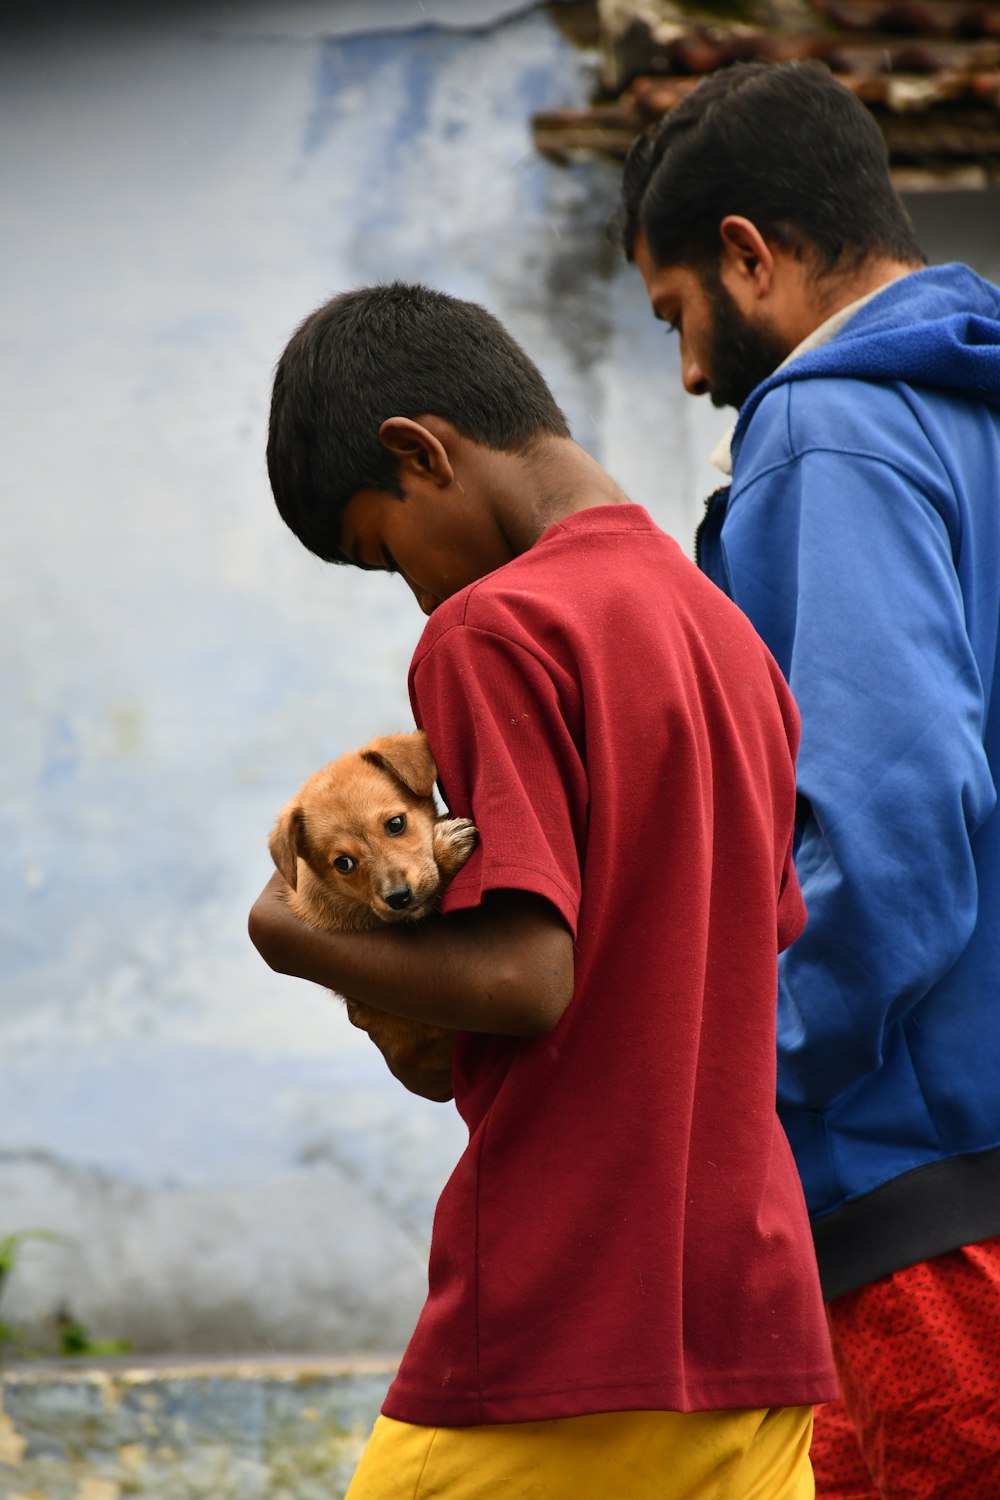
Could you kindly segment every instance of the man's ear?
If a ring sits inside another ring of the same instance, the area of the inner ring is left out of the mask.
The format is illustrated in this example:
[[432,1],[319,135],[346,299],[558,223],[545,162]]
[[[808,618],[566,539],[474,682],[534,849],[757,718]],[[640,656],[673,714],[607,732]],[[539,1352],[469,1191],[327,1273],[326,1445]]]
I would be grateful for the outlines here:
[[384,420],[379,430],[379,440],[395,458],[400,479],[428,479],[443,489],[454,482],[454,470],[446,447],[439,437],[425,425],[411,418],[396,416]]
[[739,215],[729,215],[721,221],[719,232],[722,246],[722,269],[728,268],[757,298],[766,296],[771,287],[774,271],[774,255],[766,240],[751,220]]

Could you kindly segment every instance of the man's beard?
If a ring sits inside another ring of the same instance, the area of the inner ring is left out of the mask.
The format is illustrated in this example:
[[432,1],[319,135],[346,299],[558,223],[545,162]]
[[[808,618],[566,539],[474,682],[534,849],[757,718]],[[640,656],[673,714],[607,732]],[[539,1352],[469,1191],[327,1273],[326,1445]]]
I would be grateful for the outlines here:
[[722,283],[717,268],[713,266],[710,273],[702,272],[702,283],[710,304],[712,321],[709,367],[709,395],[714,406],[740,408],[755,387],[772,374],[792,351],[770,328],[756,325],[743,314],[735,300]]

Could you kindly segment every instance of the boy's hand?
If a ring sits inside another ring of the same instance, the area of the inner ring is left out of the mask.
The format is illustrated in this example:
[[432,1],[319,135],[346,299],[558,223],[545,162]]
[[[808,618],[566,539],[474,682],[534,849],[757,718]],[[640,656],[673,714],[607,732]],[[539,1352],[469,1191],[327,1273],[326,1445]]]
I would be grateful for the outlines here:
[[[251,940],[268,965],[279,972],[298,975],[307,967],[315,936],[314,930],[297,918],[288,907],[286,897],[289,886],[276,870],[251,908],[248,925]],[[366,1032],[381,1052],[392,1075],[412,1093],[437,1102],[446,1102],[453,1098],[451,1061],[454,1033],[428,1041],[425,1052],[415,1058],[411,1049],[395,1049],[390,1039],[380,1034],[376,1013],[366,1006],[362,1007],[346,997],[347,1018]]]
[[415,1052],[412,1042],[402,1047],[395,1043],[400,1028],[388,1025],[383,1029],[378,1022],[381,1013],[347,998],[345,1002],[350,1022],[364,1031],[382,1054],[391,1073],[408,1091],[435,1102],[447,1102],[454,1097],[451,1066],[453,1048],[456,1033],[446,1031],[439,1035],[429,1036],[422,1042],[419,1053]]

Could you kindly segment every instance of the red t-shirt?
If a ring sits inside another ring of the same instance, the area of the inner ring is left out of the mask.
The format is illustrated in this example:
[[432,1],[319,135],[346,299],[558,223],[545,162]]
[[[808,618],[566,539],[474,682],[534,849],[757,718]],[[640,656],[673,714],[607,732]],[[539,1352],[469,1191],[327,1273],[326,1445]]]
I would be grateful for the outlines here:
[[776,952],[797,937],[806,916],[791,862],[797,713],[779,670],[744,616],[702,575],[638,505],[590,508],[550,527],[529,551],[440,605],[428,623],[411,664],[410,689],[416,722],[427,730],[451,813],[475,817],[482,844],[447,892],[446,911],[476,906],[489,889],[522,889],[548,899],[576,936],[574,997],[553,1034],[530,1040],[463,1034],[456,1049],[455,1096],[471,1138],[439,1200],[431,1243],[428,1299],[382,1411],[403,1422],[448,1426],[533,1420],[623,1409],[708,1409],[808,1404],[837,1394],[809,1226],[794,1162],[775,1113]]

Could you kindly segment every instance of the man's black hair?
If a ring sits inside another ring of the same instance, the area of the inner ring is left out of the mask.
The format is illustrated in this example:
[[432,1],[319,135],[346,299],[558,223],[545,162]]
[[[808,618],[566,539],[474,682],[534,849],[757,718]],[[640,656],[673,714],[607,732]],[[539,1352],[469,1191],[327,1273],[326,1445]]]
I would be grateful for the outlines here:
[[636,237],[641,230],[656,264],[700,266],[717,260],[721,249],[719,225],[728,214],[750,219],[763,236],[814,262],[817,272],[854,271],[872,254],[924,264],[909,217],[890,180],[886,144],[872,115],[821,63],[736,64],[707,77],[692,93],[633,143],[624,165],[621,228],[626,258],[634,258]]
[[326,561],[344,562],[339,550],[341,510],[358,490],[371,487],[401,495],[393,456],[379,441],[379,427],[388,417],[434,415],[446,419],[470,439],[497,450],[521,451],[543,433],[569,437],[568,424],[538,369],[495,317],[479,306],[423,286],[394,283],[355,290],[336,296],[307,317],[291,338],[277,366],[272,395],[267,454],[269,478],[277,507],[284,521],[307,548]]

